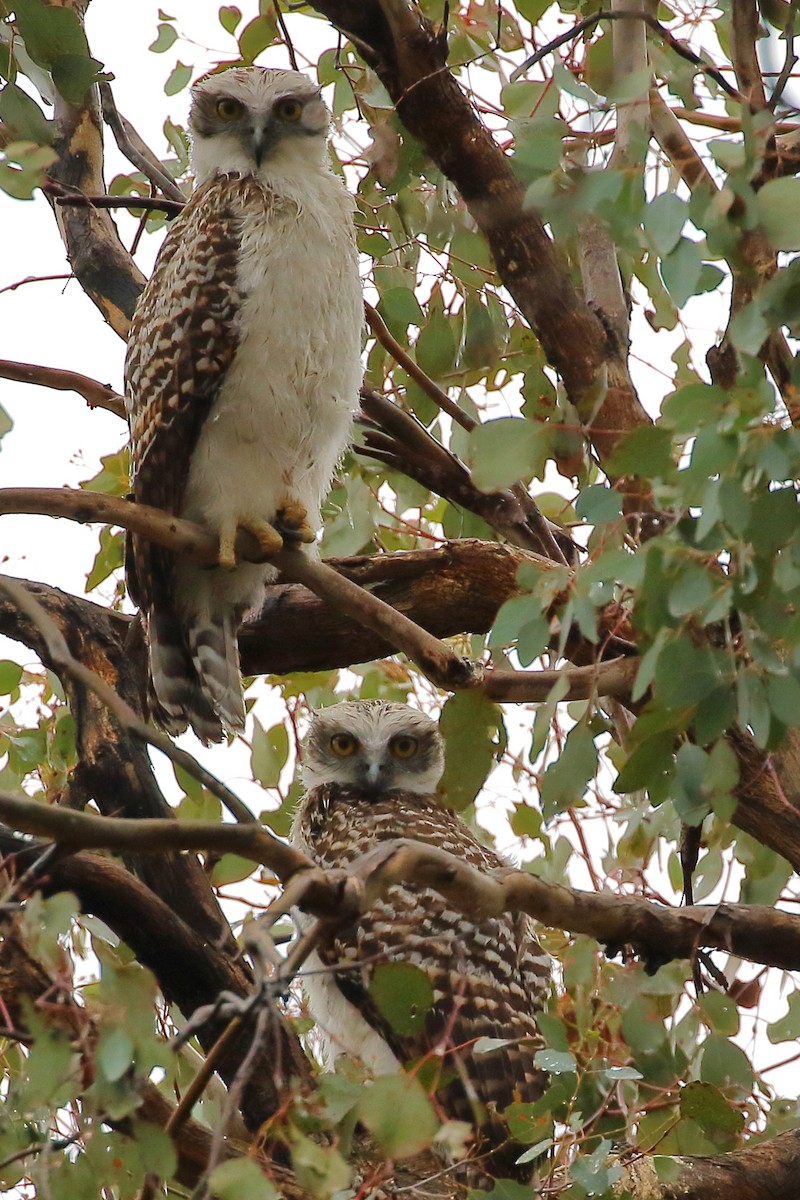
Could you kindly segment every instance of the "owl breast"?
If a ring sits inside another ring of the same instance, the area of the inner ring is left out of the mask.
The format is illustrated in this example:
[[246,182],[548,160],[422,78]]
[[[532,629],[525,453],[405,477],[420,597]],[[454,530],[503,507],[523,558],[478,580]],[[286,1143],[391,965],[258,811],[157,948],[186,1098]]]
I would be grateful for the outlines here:
[[[241,300],[238,348],[199,437],[190,466],[181,515],[220,531],[229,524],[260,520],[273,521],[278,510],[289,501],[305,506],[311,528],[319,528],[321,503],[347,443],[361,379],[360,358],[363,306],[348,198],[335,178],[321,180],[317,171],[308,196],[299,195],[245,211],[242,218],[238,278]],[[244,565],[219,583],[227,601],[248,608],[272,569]]]

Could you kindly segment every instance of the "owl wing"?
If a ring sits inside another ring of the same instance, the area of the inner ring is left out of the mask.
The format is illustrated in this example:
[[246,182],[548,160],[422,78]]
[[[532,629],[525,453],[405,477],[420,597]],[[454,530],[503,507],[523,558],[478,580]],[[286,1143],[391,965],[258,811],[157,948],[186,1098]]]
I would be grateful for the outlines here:
[[[241,180],[217,175],[197,190],[169,231],[132,322],[125,368],[125,398],[131,433],[131,467],[134,500],[179,514],[194,446],[237,349],[237,321],[240,302],[237,285],[242,199]],[[126,549],[128,580],[132,596],[143,610],[171,610],[172,555],[143,538],[132,534]]]

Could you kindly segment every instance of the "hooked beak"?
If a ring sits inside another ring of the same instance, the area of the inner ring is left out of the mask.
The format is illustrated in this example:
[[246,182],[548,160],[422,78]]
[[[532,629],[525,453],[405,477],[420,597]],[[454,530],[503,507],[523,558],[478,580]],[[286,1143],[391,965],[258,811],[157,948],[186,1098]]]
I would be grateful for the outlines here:
[[381,782],[383,771],[383,765],[381,762],[371,761],[368,766],[365,773],[365,784],[369,790],[377,790]]
[[267,146],[267,141],[264,128],[258,125],[253,131],[252,148],[254,160],[257,168],[260,168]]

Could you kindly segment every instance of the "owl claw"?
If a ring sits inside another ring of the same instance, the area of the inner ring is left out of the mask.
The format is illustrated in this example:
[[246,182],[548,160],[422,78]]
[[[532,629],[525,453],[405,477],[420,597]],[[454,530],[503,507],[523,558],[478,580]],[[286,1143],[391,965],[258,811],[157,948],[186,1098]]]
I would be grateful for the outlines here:
[[288,543],[299,542],[310,544],[316,540],[316,533],[307,520],[307,509],[299,501],[288,501],[278,509],[274,524]]
[[240,530],[245,531],[257,540],[259,551],[259,562],[271,558],[283,548],[283,536],[270,522],[256,519],[239,520],[233,532],[221,532],[218,559],[218,566],[224,569],[233,569],[237,563],[235,544],[237,535]]

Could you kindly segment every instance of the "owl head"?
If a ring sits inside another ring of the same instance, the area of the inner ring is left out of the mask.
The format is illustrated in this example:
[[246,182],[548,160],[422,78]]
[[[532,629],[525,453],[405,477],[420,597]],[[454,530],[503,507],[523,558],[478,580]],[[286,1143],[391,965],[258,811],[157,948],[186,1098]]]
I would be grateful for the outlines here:
[[444,768],[443,744],[437,723],[427,715],[400,703],[375,700],[339,703],[315,713],[304,745],[303,760],[303,779],[307,788],[329,783],[353,786],[371,795],[397,789],[423,795],[434,794]]
[[192,162],[197,184],[214,173],[260,173],[268,176],[271,170],[308,169],[310,163],[318,170],[324,161],[330,114],[322,100],[317,86],[298,71],[248,67],[230,69],[202,80],[194,86],[188,124],[192,138]]

